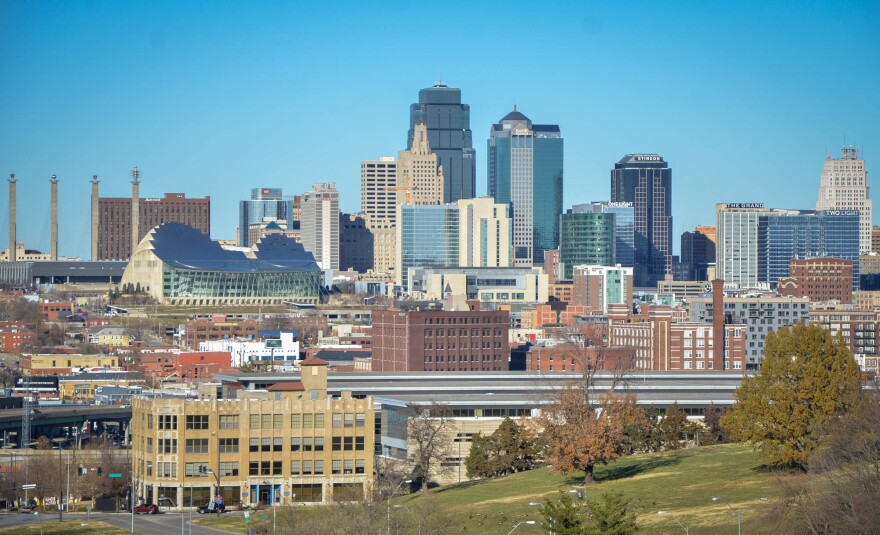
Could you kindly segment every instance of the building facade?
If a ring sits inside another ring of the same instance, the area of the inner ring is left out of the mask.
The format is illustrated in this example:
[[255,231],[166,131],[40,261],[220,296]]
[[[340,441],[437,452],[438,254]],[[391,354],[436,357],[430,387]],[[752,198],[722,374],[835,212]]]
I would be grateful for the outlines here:
[[863,159],[858,159],[858,149],[851,146],[843,146],[841,158],[837,159],[832,158],[830,154],[826,155],[823,172],[821,174],[816,211],[859,211],[859,246],[861,254],[872,251],[872,201],[869,193],[868,178]]
[[408,287],[408,269],[415,267],[458,267],[460,249],[459,232],[460,223],[458,206],[454,204],[447,204],[436,206],[425,205],[421,206],[402,204],[398,206],[398,220],[396,241],[398,245],[396,251],[395,273],[398,285],[404,288]]
[[339,259],[340,269],[345,270],[351,269],[360,273],[365,273],[374,268],[374,237],[367,225],[366,218],[361,214],[340,214]]
[[593,265],[610,266],[614,265],[616,237],[615,230],[615,214],[596,212],[592,210],[593,205],[578,205],[560,216],[560,238],[559,249],[561,278],[565,280],[572,280],[574,265]]
[[[747,369],[753,370],[758,368],[763,357],[764,345],[767,334],[781,327],[788,327],[800,321],[808,321],[810,312],[810,302],[807,298],[785,297],[724,297],[723,309],[726,323],[745,325],[747,338],[745,347]],[[701,323],[711,323],[715,304],[711,297],[697,297],[690,300],[690,320]]]
[[634,213],[633,202],[609,202],[593,202],[588,205],[575,205],[572,210],[576,212],[580,210],[586,211],[591,209],[594,213],[614,214],[614,233],[615,237],[613,265],[620,265],[624,267],[634,267],[635,249],[634,220]]
[[610,304],[623,304],[630,307],[633,301],[633,268],[618,266],[579,265],[574,267],[573,272],[572,304],[586,306],[595,311],[607,312]]
[[658,281],[672,277],[672,181],[672,170],[659,154],[628,154],[616,163],[611,173],[611,201],[632,203],[634,214],[634,282],[637,287],[655,287]]
[[414,268],[410,270],[408,293],[411,298],[419,300],[446,300],[456,296],[463,296],[468,300],[478,300],[482,303],[507,304],[514,305],[545,303],[548,299],[548,277],[538,268],[496,268],[462,267],[460,268]]
[[853,292],[852,285],[852,260],[819,257],[806,259],[790,259],[790,275],[784,278],[780,278],[778,284],[778,291],[782,296],[807,297],[811,302],[836,301],[842,304],[851,304]]
[[[196,228],[202,233],[210,235],[210,197],[198,198],[188,198],[182,193],[165,193],[162,198],[139,198],[137,205],[138,218],[137,243],[154,227],[164,223],[175,222]],[[132,237],[133,233],[132,210],[132,198],[107,198],[103,197],[98,199],[98,231],[96,235],[98,260],[128,260],[133,252]]]
[[416,136],[416,126],[423,123],[427,128],[427,139],[433,152],[437,155],[444,170],[443,203],[449,203],[475,197],[476,160],[469,121],[470,117],[470,109],[468,104],[461,104],[461,90],[439,83],[431,87],[419,90],[419,101],[410,106],[410,121],[407,148],[412,150]]
[[509,215],[509,205],[497,204],[491,197],[464,199],[457,201],[459,213],[459,267],[508,267],[513,265],[512,248],[512,221]]
[[445,188],[444,170],[438,155],[432,151],[428,138],[428,131],[425,124],[416,124],[409,148],[398,153],[397,172],[397,183],[395,189],[397,196],[396,204],[404,203],[419,205],[436,205],[443,204]]
[[481,311],[477,305],[473,310],[452,311],[440,310],[402,310],[398,309],[376,310],[373,315],[372,371],[500,371],[507,370],[510,352],[508,339],[509,327],[509,314],[506,310]]
[[132,444],[134,483],[139,502],[160,504],[161,499],[185,506],[203,505],[219,494],[227,505],[284,505],[363,500],[369,495],[373,473],[374,439],[374,411],[372,398],[353,399],[349,392],[337,397],[327,395],[326,362],[313,358],[304,361],[300,380],[276,383],[261,393],[244,390],[234,399],[135,398],[132,404]]
[[562,212],[563,184],[563,139],[558,125],[537,125],[515,109],[491,127],[488,143],[488,193],[498,203],[511,205],[513,219],[514,266],[527,267],[543,262],[544,251],[556,249],[559,243],[559,217]]
[[710,266],[716,264],[716,226],[700,225],[693,232],[689,231],[682,233],[680,254],[681,262],[686,273],[686,280],[693,281],[709,281]]
[[364,215],[366,224],[373,237],[373,269],[380,273],[393,274],[395,265],[396,225],[397,221],[397,188],[398,184],[397,173],[397,163],[393,157],[383,157],[378,160],[361,161],[361,211]]
[[268,235],[248,253],[226,250],[196,229],[177,223],[167,223],[153,229],[141,242],[128,264],[122,278],[122,285],[137,285],[161,304],[196,306],[241,305],[280,305],[288,301],[316,303],[320,300],[322,274],[311,253],[304,250],[303,246],[279,234]]
[[759,218],[758,239],[759,258],[758,280],[775,286],[780,278],[789,276],[789,260],[817,257],[830,257],[849,260],[852,264],[852,290],[859,290],[859,212],[851,210],[831,210],[827,211],[797,210],[775,210]]
[[294,199],[283,199],[281,188],[252,188],[250,200],[243,200],[239,202],[239,246],[248,247],[255,243],[248,231],[252,225],[262,222],[268,218],[286,221],[291,229],[295,227],[294,221]]
[[301,227],[302,243],[306,250],[313,254],[318,265],[323,269],[339,269],[339,229],[340,219],[339,196],[334,183],[320,183],[314,185],[312,190],[303,194],[301,204]]

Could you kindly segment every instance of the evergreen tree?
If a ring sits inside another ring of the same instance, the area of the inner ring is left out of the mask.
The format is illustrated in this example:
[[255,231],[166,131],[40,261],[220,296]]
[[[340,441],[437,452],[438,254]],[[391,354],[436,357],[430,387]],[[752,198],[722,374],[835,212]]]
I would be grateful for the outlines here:
[[547,533],[552,533],[556,535],[584,535],[586,527],[584,519],[583,508],[571,498],[571,493],[560,492],[557,500],[546,499],[541,511],[546,523],[545,528]]
[[618,492],[608,492],[602,494],[599,498],[589,501],[589,508],[592,519],[592,523],[588,526],[585,532],[588,535],[630,535],[638,531],[635,514],[630,508],[630,499]]
[[531,432],[523,426],[518,424],[509,418],[505,418],[497,430],[487,437],[478,434],[473,437],[470,453],[466,461],[467,472],[469,477],[480,477],[487,478],[527,470],[534,468],[539,458],[540,450],[536,441]]
[[728,434],[721,425],[721,421],[724,411],[711,404],[703,411],[703,429],[699,432],[700,444],[705,445],[720,444],[729,442],[729,438]]
[[818,326],[799,324],[768,333],[761,370],[753,376],[745,378],[735,394],[737,402],[722,419],[722,426],[729,431],[733,440],[748,442],[760,450],[771,466],[805,468],[811,454],[824,440],[824,432],[829,422],[846,413],[856,404],[861,386],[861,373],[851,353],[841,338],[833,339],[827,331]]
[[663,436],[663,444],[666,449],[678,449],[681,445],[682,438],[685,438],[688,425],[687,415],[679,406],[675,401],[667,410],[666,414],[662,421],[661,427]]

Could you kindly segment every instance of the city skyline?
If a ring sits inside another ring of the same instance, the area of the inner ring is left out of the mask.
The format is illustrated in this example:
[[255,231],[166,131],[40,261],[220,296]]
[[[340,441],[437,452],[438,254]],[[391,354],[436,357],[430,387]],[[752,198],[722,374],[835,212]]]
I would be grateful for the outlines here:
[[[470,106],[470,130],[476,133],[476,194],[486,195],[486,154],[482,141],[491,124],[516,105],[566,131],[564,207],[610,198],[606,171],[624,153],[660,153],[675,168],[672,241],[676,255],[680,233],[713,222],[715,203],[754,202],[794,209],[814,207],[826,150],[837,156],[843,143],[858,146],[871,179],[880,113],[873,90],[880,76],[880,55],[876,54],[880,11],[872,4],[798,6],[701,6],[678,10],[646,5],[593,9],[577,6],[537,7],[513,3],[505,12],[492,5],[471,6],[463,27],[449,31],[455,8],[438,15],[437,25],[378,38],[362,29],[363,19],[393,24],[405,17],[389,6],[374,13],[353,3],[338,17],[324,6],[266,6],[251,10],[232,4],[217,4],[215,8],[123,5],[86,8],[79,4],[6,2],[0,8],[5,31],[0,38],[0,63],[11,82],[0,88],[0,114],[7,126],[0,134],[0,172],[18,177],[18,237],[30,248],[50,251],[48,183],[53,173],[60,179],[60,255],[89,258],[89,180],[97,173],[103,197],[127,197],[130,171],[136,164],[142,172],[141,197],[150,198],[173,192],[212,199],[212,238],[234,238],[237,202],[262,184],[300,195],[317,182],[337,182],[342,212],[358,211],[360,161],[393,154],[405,145],[411,105],[421,90],[439,81],[462,91],[462,101]],[[530,25],[535,45],[512,59],[494,55],[490,69],[483,59],[492,48],[494,31],[517,23]],[[448,35],[453,55],[416,54],[414,42]],[[662,23],[668,37],[647,47],[626,37]],[[402,58],[391,78],[374,66],[406,49],[420,60]],[[529,64],[529,75],[510,85],[497,73]],[[849,69],[860,74],[841,84],[828,73]],[[625,84],[602,83],[623,74]],[[656,79],[660,84],[639,84],[638,79]],[[8,242],[8,227],[2,226],[0,237]],[[454,57],[468,50],[470,62]],[[843,101],[855,111],[841,113]]]

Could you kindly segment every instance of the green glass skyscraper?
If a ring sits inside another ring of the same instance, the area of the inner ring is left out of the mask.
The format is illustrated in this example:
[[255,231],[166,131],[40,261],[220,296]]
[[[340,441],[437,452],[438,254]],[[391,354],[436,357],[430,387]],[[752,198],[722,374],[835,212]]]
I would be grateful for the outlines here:
[[509,204],[512,208],[513,224],[514,265],[518,267],[543,263],[544,251],[555,249],[559,243],[559,224],[562,211],[563,185],[563,139],[558,125],[536,125],[515,109],[492,126],[488,143],[488,194],[499,203]]
[[584,265],[613,266],[615,257],[615,238],[616,215],[612,213],[593,212],[593,205],[577,205],[560,216],[560,269],[565,280],[572,280],[574,266]]

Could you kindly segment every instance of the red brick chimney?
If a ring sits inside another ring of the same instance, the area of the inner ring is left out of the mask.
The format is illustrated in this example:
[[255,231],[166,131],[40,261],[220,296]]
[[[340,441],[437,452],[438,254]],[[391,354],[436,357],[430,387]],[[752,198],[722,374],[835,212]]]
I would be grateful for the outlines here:
[[716,279],[711,282],[712,286],[712,291],[713,313],[712,317],[713,335],[713,371],[724,371],[725,333],[725,320],[723,290],[724,280],[720,279]]

